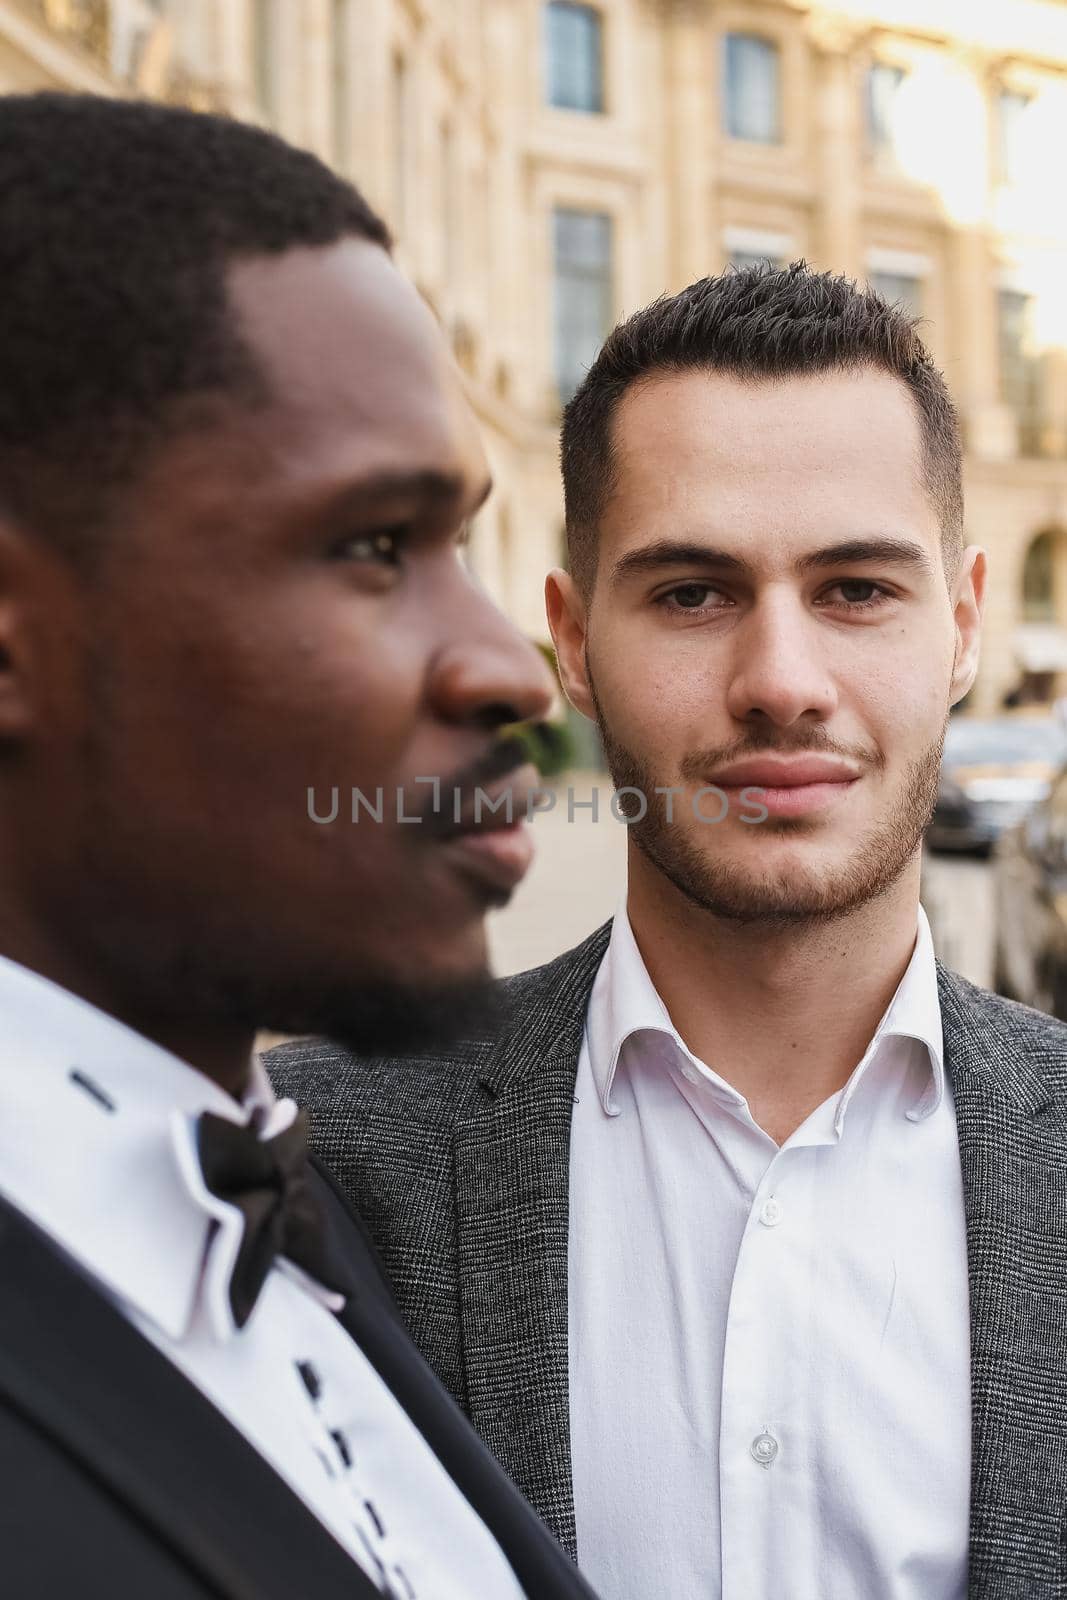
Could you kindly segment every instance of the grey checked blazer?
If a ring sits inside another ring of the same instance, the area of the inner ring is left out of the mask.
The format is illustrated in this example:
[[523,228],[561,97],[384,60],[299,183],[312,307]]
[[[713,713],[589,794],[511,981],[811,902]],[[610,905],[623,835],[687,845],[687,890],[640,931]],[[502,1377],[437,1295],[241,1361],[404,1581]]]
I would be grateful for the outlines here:
[[[576,1545],[569,1446],[567,1269],[569,1136],[576,1073],[589,994],[609,937],[607,926],[549,965],[506,981],[507,1018],[494,1037],[471,1041],[433,1058],[363,1061],[315,1041],[283,1046],[267,1058],[275,1086],[310,1108],[318,1151],[368,1225],[395,1286],[401,1311],[423,1353],[518,1486],[572,1555]],[[969,1600],[1067,1600],[1067,1025],[976,988],[939,967],[946,1068],[955,1101],[966,1207],[970,1288],[973,1437]]]

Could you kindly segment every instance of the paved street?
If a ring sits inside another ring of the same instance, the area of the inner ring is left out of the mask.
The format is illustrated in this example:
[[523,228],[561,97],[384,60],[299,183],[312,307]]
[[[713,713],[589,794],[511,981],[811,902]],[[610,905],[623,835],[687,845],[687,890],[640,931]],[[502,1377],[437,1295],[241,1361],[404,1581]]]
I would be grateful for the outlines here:
[[[509,906],[490,919],[490,938],[495,970],[503,975],[537,965],[570,948],[612,915],[625,881],[626,827],[610,814],[611,781],[604,774],[569,774],[557,793],[555,810],[534,816],[532,824],[538,851],[533,867]],[[595,787],[599,794],[598,821],[580,804],[589,800]],[[568,785],[574,792],[573,820],[568,820]]]
[[[538,848],[536,863],[509,908],[490,919],[490,933],[495,969],[503,975],[546,961],[575,944],[613,913],[625,878],[626,828],[609,813],[610,783],[603,775],[571,775],[567,780],[574,791],[574,807],[569,820],[566,785],[558,791],[555,810],[534,818],[533,826]],[[945,962],[976,983],[989,985],[992,961],[991,899],[988,867],[980,861],[929,856],[924,867],[923,894],[939,954]],[[598,821],[581,803],[588,802],[597,783],[600,787]]]

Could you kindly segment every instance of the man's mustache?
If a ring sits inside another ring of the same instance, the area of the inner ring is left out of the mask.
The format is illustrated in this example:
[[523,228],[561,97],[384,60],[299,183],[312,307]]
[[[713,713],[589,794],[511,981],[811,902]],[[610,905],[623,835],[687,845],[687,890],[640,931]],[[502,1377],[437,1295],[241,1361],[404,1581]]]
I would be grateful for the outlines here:
[[454,829],[454,797],[457,791],[465,798],[478,789],[486,789],[530,764],[531,756],[523,740],[513,735],[507,735],[495,741],[483,755],[447,777],[441,777],[437,791],[426,795],[416,814],[433,831],[447,833]]
[[866,747],[847,745],[831,740],[817,727],[802,731],[780,732],[768,729],[721,747],[711,747],[685,755],[680,764],[680,776],[687,781],[698,783],[706,781],[706,776],[742,759],[771,755],[782,756],[817,753],[835,757],[877,769],[884,765],[884,759],[880,752]]

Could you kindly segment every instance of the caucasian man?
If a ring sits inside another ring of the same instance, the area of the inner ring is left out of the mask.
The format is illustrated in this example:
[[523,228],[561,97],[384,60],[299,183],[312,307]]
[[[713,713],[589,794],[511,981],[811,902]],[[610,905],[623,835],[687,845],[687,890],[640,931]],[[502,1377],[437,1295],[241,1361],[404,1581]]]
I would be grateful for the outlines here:
[[[631,789],[628,891],[614,923],[556,962],[507,984],[511,1023],[495,1038],[442,1061],[359,1065],[323,1054],[316,1088],[323,1154],[371,1221],[416,1338],[502,1460],[610,1600],[722,1596],[729,1600],[955,1600],[1059,1593],[1067,1573],[1067,1027],[972,987],[937,965],[919,900],[921,840],[932,810],[947,717],[975,681],[986,563],[964,537],[959,426],[946,387],[905,314],[843,279],[800,266],[735,271],[648,307],[614,332],[565,413],[562,453],[571,569],[548,578],[548,614],[567,695],[600,726],[615,785]],[[420,1183],[403,1193],[387,1177],[382,1154],[418,1142]],[[405,1129],[403,1095],[435,1072],[437,1114]],[[307,1057],[283,1057],[282,1082]]]

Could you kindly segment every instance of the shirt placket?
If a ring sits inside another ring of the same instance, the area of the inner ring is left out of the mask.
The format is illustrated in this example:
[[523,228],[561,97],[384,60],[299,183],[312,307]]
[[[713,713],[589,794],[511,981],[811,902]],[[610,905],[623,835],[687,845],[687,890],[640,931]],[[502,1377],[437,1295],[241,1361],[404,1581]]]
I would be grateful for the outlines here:
[[784,1401],[790,1366],[790,1309],[788,1300],[790,1233],[801,1219],[790,1215],[787,1176],[789,1162],[806,1153],[782,1149],[774,1156],[754,1189],[732,1281],[725,1336],[719,1446],[723,1600],[751,1600],[772,1595],[773,1555],[777,1533],[791,1512],[799,1446],[795,1413]]
[[383,1513],[364,1482],[352,1427],[340,1425],[331,1402],[333,1397],[316,1361],[306,1359],[296,1362],[296,1368],[309,1404],[307,1424],[311,1433],[313,1449],[327,1477],[344,1500],[344,1513],[350,1525],[353,1538],[363,1553],[362,1563],[387,1600],[419,1600],[418,1592],[395,1544]]

